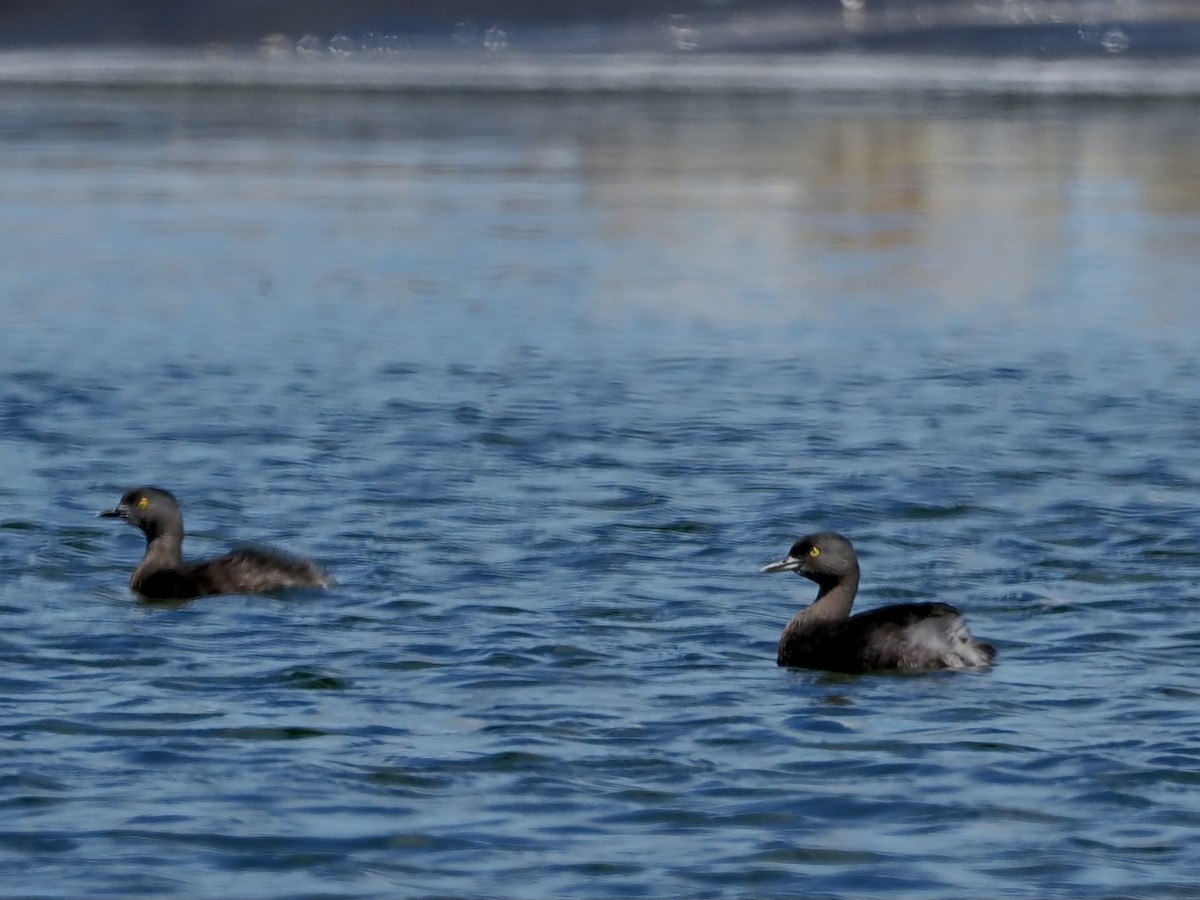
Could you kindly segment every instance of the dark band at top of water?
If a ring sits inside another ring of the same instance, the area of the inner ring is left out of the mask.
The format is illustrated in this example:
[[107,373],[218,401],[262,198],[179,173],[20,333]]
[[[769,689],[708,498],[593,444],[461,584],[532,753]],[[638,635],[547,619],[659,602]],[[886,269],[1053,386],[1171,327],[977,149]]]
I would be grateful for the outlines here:
[[935,4],[909,0],[595,0],[565,4],[539,0],[414,0],[401,4],[370,0],[329,3],[318,0],[264,0],[251,4],[228,0],[206,0],[166,12],[152,0],[108,0],[83,6],[65,0],[0,8],[0,48],[64,47],[224,47],[305,53],[466,49],[572,52],[823,53],[836,51],[941,53],[1044,58],[1134,56],[1141,58],[1195,56],[1200,46],[1200,11],[1193,4],[1148,0],[1133,4],[1116,0],[988,0],[944,0]]

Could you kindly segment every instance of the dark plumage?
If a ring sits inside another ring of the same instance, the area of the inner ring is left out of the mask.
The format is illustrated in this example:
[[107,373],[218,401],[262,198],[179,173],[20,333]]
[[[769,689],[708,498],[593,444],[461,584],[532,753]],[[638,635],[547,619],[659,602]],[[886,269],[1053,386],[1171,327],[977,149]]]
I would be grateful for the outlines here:
[[860,572],[856,553],[850,541],[840,534],[827,532],[808,535],[796,541],[785,558],[763,567],[762,572],[795,572],[817,583],[820,589],[814,602],[796,615],[786,627],[778,644],[777,665],[844,672],[887,670],[966,669],[987,667],[996,655],[992,646],[972,638],[958,609],[943,603],[913,603],[888,606],[850,616],[850,612],[858,589]]
[[178,600],[218,594],[256,594],[291,588],[329,586],[329,579],[311,560],[265,549],[244,547],[203,562],[183,563],[181,551],[184,534],[182,515],[177,500],[168,490],[144,485],[126,492],[115,508],[100,512],[98,516],[121,518],[140,529],[147,538],[146,553],[130,579],[130,588],[145,598],[157,600]]

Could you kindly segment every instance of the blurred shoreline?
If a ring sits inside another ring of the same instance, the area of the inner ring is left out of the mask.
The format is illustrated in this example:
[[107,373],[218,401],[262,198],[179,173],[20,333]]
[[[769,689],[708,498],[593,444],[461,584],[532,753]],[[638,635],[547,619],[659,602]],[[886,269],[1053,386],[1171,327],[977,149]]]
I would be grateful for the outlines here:
[[130,47],[196,49],[217,46],[248,52],[259,46],[307,52],[329,50],[333,52],[489,49],[560,53],[918,53],[1052,59],[1130,56],[1147,60],[1200,56],[1200,5],[1190,0],[577,0],[566,4],[549,0],[374,0],[254,0],[200,0],[187,4],[165,4],[151,0],[102,0],[82,5],[74,0],[0,4],[0,49]]

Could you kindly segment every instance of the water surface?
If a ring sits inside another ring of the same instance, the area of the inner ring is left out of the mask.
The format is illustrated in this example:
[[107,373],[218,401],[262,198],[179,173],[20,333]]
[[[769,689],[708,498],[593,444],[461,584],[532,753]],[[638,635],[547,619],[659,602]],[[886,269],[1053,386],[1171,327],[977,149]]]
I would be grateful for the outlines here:
[[[0,101],[0,603],[4,616],[0,860],[6,892],[28,896],[814,896],[818,897],[1193,896],[1200,885],[1196,588],[1200,567],[1200,363],[1196,362],[1200,140],[1191,103],[836,102],[795,96],[512,95],[190,90],[10,90]],[[884,602],[949,599],[1001,653],[988,674],[854,678],[776,669],[773,643],[812,586],[756,571],[807,530],[847,532],[863,555],[863,608]],[[135,483],[162,483],[182,498],[194,556],[257,540],[312,554],[331,569],[340,587],[286,598],[220,597],[171,608],[139,603],[126,589],[142,537],[94,514]]]

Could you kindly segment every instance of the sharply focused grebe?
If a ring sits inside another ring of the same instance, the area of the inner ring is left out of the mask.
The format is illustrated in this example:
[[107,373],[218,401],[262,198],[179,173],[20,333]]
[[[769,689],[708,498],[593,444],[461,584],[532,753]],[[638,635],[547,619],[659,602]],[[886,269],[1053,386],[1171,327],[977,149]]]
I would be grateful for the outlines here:
[[835,532],[810,534],[796,541],[785,558],[763,567],[762,572],[795,572],[817,583],[820,589],[813,603],[798,613],[785,628],[778,646],[778,665],[844,672],[882,670],[969,669],[989,666],[996,654],[992,645],[972,639],[960,611],[945,603],[912,603],[887,606],[851,616],[860,576],[856,552],[848,539]]

